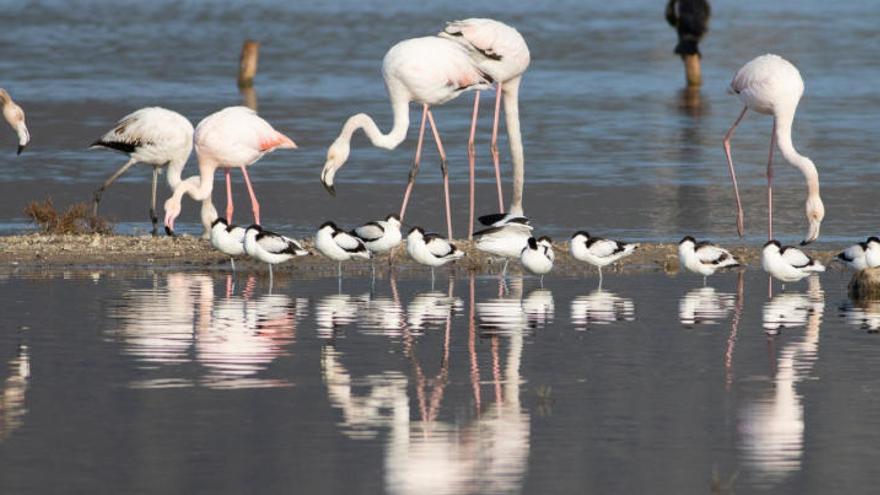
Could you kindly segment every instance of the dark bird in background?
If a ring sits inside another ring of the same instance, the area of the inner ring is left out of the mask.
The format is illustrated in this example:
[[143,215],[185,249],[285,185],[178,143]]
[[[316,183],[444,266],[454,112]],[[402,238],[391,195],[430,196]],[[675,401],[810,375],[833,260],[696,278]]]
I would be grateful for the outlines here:
[[677,30],[678,40],[674,53],[680,55],[685,65],[687,82],[689,86],[700,86],[701,80],[699,42],[708,29],[708,22],[710,15],[710,6],[707,0],[669,0],[666,9],[666,18],[669,24]]

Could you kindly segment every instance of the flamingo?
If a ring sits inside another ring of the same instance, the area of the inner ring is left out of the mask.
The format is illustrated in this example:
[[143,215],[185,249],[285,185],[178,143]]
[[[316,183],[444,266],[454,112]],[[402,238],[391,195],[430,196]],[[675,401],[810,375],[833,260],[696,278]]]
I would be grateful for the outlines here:
[[819,190],[818,172],[813,162],[807,157],[798,153],[792,142],[791,127],[798,104],[805,88],[800,74],[795,66],[781,57],[770,53],[755,58],[739,69],[729,87],[729,92],[737,95],[745,106],[724,137],[723,144],[736,198],[737,212],[737,228],[740,238],[744,233],[743,213],[730,148],[730,141],[738,125],[749,109],[764,114],[773,115],[774,121],[767,167],[768,199],[768,239],[773,240],[772,217],[773,210],[772,199],[772,160],[774,145],[778,146],[784,158],[792,165],[799,169],[805,177],[808,191],[805,210],[809,225],[807,235],[800,245],[805,245],[815,240],[819,235],[821,223],[825,213]]
[[141,163],[152,166],[152,190],[149,214],[152,222],[152,234],[157,235],[156,199],[158,175],[163,167],[168,167],[167,181],[173,191],[181,181],[182,171],[191,154],[193,135],[193,126],[187,118],[176,112],[160,107],[146,107],[125,116],[117,122],[114,128],[92,143],[91,148],[101,147],[119,151],[129,156],[129,160],[106,180],[94,193],[94,201],[93,214],[97,215],[99,203],[105,190],[109,187],[134,164]]
[[321,182],[331,195],[335,195],[334,178],[337,170],[343,166],[350,154],[350,143],[353,133],[362,128],[374,146],[393,150],[405,139],[409,123],[409,102],[414,101],[422,105],[422,116],[417,147],[399,217],[404,220],[406,208],[419,167],[426,120],[430,122],[434,139],[441,159],[441,171],[444,183],[445,208],[449,237],[452,233],[447,164],[446,155],[430,107],[434,105],[441,105],[453,99],[463,92],[472,89],[488,89],[493,80],[473,64],[467,51],[458,44],[439,37],[424,37],[404,40],[391,47],[383,59],[383,73],[394,116],[393,128],[386,135],[381,132],[371,117],[363,113],[354,115],[347,120],[337,138],[328,149],[326,161],[321,174]]
[[226,181],[227,205],[225,219],[232,223],[233,205],[231,190],[231,170],[235,167],[241,168],[251,201],[254,223],[260,226],[260,209],[246,168],[255,163],[266,154],[276,149],[297,148],[296,144],[288,137],[277,131],[266,121],[249,108],[241,106],[233,106],[221,110],[204,118],[195,129],[194,142],[199,164],[199,176],[193,176],[179,183],[171,196],[165,203],[165,227],[168,234],[173,235],[174,221],[180,213],[183,195],[187,194],[196,201],[203,201],[202,220],[209,236],[211,224],[216,217],[216,211],[212,212],[215,218],[210,218],[214,173],[218,167],[224,169]]
[[8,92],[4,89],[0,87],[0,108],[5,119],[18,135],[19,143],[17,150],[17,155],[20,155],[24,149],[28,144],[30,140],[30,135],[26,124],[24,111],[12,99]]
[[[504,211],[500,172],[500,158],[497,143],[502,94],[504,98],[504,106],[513,173],[513,195],[509,215],[488,215],[484,221],[489,224],[497,219],[523,217],[522,198],[524,182],[524,156],[519,121],[518,92],[522,76],[530,64],[530,52],[523,36],[514,28],[496,20],[483,18],[472,18],[449,22],[440,36],[453,41],[465,47],[478,68],[493,79],[496,85],[495,109],[490,150],[494,164],[500,213]],[[468,146],[470,177],[469,240],[474,232],[474,179],[475,157],[474,141],[480,94],[477,88],[474,97],[474,104]]]
[[707,0],[669,0],[665,13],[667,22],[677,30],[678,42],[673,53],[680,55],[685,65],[687,86],[695,87],[701,85],[700,59],[701,55],[698,44],[708,28],[708,22],[711,10]]

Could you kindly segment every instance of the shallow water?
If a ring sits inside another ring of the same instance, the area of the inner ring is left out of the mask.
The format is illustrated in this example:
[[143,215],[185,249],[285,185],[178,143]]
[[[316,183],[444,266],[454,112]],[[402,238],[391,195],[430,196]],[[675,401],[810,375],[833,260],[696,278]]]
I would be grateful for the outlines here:
[[[390,127],[390,111],[380,73],[381,56],[396,40],[438,32],[445,20],[476,15],[496,17],[519,27],[529,43],[533,60],[521,89],[521,114],[527,161],[525,209],[551,235],[564,235],[582,227],[641,240],[676,240],[686,233],[733,239],[732,200],[720,140],[741,106],[724,91],[737,67],[765,51],[782,54],[799,66],[807,85],[794,127],[796,145],[818,164],[828,207],[824,239],[835,241],[876,233],[876,221],[865,206],[880,175],[876,165],[879,73],[871,63],[880,47],[876,26],[880,4],[868,0],[779,2],[758,1],[716,2],[709,34],[703,44],[705,81],[696,107],[682,93],[682,66],[672,52],[676,36],[663,20],[663,2],[640,0],[624,2],[529,2],[520,6],[468,4],[447,1],[404,4],[382,0],[322,2],[253,1],[245,7],[217,2],[84,2],[73,8],[66,2],[51,0],[36,3],[4,2],[0,26],[0,81],[26,108],[33,137],[31,149],[15,159],[12,133],[0,131],[0,186],[3,194],[0,227],[5,232],[27,228],[20,212],[25,201],[51,194],[61,203],[89,199],[93,188],[125,161],[119,154],[85,148],[125,113],[145,105],[163,105],[180,111],[195,122],[219,108],[242,101],[234,82],[241,40],[252,36],[263,42],[256,90],[261,114],[300,144],[300,149],[266,156],[252,172],[268,225],[293,231],[308,231],[328,217],[350,224],[397,210],[414,147],[412,138],[392,152],[372,148],[359,136],[351,160],[338,176],[340,196],[332,200],[317,184],[325,152],[349,114],[367,111],[386,129]],[[745,120],[734,140],[734,152],[748,205],[749,241],[762,239],[765,164],[771,121],[754,114]],[[435,111],[450,154],[453,191],[459,205],[466,192],[465,147],[471,97],[464,96]],[[105,194],[104,208],[127,233],[145,224],[150,174],[144,169],[126,175],[121,186]],[[777,211],[780,237],[794,241],[803,232],[803,179],[779,158],[777,169]],[[433,150],[429,146],[411,214],[435,230],[443,224],[436,205],[440,192]],[[491,95],[485,95],[478,144],[479,210],[495,210],[488,147]],[[244,188],[235,183],[242,221],[249,216]],[[181,219],[184,228],[197,222],[197,210],[189,206]],[[464,236],[463,207],[455,231]]]
[[266,278],[187,272],[54,271],[5,273],[0,282],[0,296],[5,301],[0,338],[0,492],[215,493],[348,493],[575,493],[700,493],[715,489],[748,493],[866,493],[874,488],[870,467],[880,462],[880,382],[871,370],[880,355],[876,344],[879,316],[877,304],[852,303],[844,298],[847,277],[837,271],[790,286],[768,298],[766,276],[754,270],[715,276],[705,288],[699,277],[607,274],[601,291],[595,279],[535,278],[512,277],[503,287],[494,276],[448,281],[441,275],[433,289],[422,271],[369,279],[276,280],[270,294]]

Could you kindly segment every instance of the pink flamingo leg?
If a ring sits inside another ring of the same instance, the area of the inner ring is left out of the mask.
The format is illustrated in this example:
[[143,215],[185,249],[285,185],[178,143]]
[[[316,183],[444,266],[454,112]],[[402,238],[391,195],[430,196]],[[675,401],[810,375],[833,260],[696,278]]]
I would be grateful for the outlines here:
[[441,172],[443,177],[444,185],[445,207],[448,232],[448,239],[452,241],[452,232],[451,213],[450,198],[448,176],[448,164],[447,159],[438,130],[430,110],[427,113],[428,118],[441,160]]
[[423,145],[425,127],[428,110],[428,105],[424,103],[416,151],[412,167],[409,174],[408,182],[400,212],[400,218],[402,222],[404,219],[406,209],[412,189],[414,185],[415,179],[419,169],[420,158]]
[[774,117],[773,129],[771,135],[770,146],[767,169],[768,193],[768,240],[773,240],[773,198],[772,185],[773,177],[772,162],[775,144],[776,128],[776,122]]
[[475,91],[472,120],[468,144],[469,174],[470,181],[469,184],[469,216],[468,239],[473,240],[475,208],[475,135],[479,106],[480,91]]
[[260,209],[259,204],[257,200],[250,180],[245,166],[242,166],[241,168],[244,178],[249,194],[252,204],[252,208],[254,219],[255,225],[261,225],[260,218]]
[[744,107],[741,113],[727,132],[724,137],[723,144],[733,185],[736,200],[737,210],[737,230],[740,237],[744,236],[744,216],[736,179],[734,167],[732,160],[730,148],[730,140],[734,133],[736,128],[747,112],[748,108]]
[[499,212],[503,213],[505,211],[503,201],[500,168],[500,157],[497,144],[499,123],[501,99],[502,95],[502,86],[500,82],[497,85],[494,119],[491,144],[490,148],[495,169],[499,206]]
[[230,226],[233,222],[232,217],[234,209],[233,203],[231,183],[231,168],[225,168],[226,192],[227,196],[226,220]]

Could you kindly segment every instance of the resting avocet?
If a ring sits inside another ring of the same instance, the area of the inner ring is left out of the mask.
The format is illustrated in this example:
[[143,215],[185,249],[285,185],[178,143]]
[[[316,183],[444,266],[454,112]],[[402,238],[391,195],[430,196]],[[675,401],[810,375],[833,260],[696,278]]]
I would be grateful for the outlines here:
[[526,247],[529,239],[532,235],[532,227],[525,223],[518,221],[513,221],[510,223],[485,229],[474,233],[475,247],[481,251],[504,258],[504,264],[501,275],[505,275],[510,258],[518,258]]
[[792,246],[782,246],[777,240],[771,240],[765,244],[762,255],[762,265],[765,271],[775,278],[783,282],[793,282],[798,281],[813,273],[826,271],[824,265]]
[[417,226],[412,228],[407,237],[406,243],[408,254],[417,262],[431,267],[432,279],[432,285],[434,280],[434,268],[447,264],[448,262],[458,260],[464,256],[464,252],[460,250],[446,239],[437,234],[431,233],[427,233],[420,227]]
[[528,240],[526,247],[522,249],[520,257],[521,264],[531,273],[541,276],[541,284],[543,284],[543,276],[552,270],[555,257],[552,246],[552,242],[549,237],[541,236],[540,241],[531,236]]
[[602,281],[602,267],[612,263],[620,259],[630,255],[637,249],[639,245],[635,243],[628,243],[592,236],[587,231],[578,231],[572,237],[570,243],[570,252],[575,259],[586,262],[598,268],[600,281],[600,285]]
[[860,271],[868,268],[866,253],[868,249],[868,242],[860,242],[849,247],[838,254],[835,259],[845,264],[852,269],[856,271]]
[[242,227],[234,225],[229,225],[226,219],[222,217],[218,217],[211,225],[211,243],[214,248],[230,257],[231,270],[235,271],[234,257],[246,254],[244,244],[246,229]]
[[303,256],[311,254],[300,243],[285,236],[265,230],[259,225],[254,224],[248,227],[245,232],[244,249],[248,255],[260,261],[267,263],[269,267],[270,285],[273,279],[273,265],[285,262],[297,256]]
[[740,265],[738,261],[728,250],[707,241],[697,242],[692,236],[686,236],[680,241],[678,249],[680,263],[683,268],[703,276],[705,285],[706,277],[712,275],[720,269],[727,268],[736,267]]
[[400,217],[396,214],[390,214],[384,220],[380,220],[368,222],[354,229],[353,232],[358,238],[362,240],[368,250],[373,253],[379,254],[387,252],[395,248],[402,242],[401,225]]
[[370,259],[371,255],[363,241],[356,236],[341,229],[333,221],[328,221],[321,225],[316,235],[315,242],[316,249],[324,256],[338,262],[338,277],[341,278],[341,263],[355,258]]
[[510,212],[512,213],[498,213],[485,215],[478,217],[478,220],[482,225],[492,227],[499,227],[510,224],[529,225],[530,222],[529,218],[521,214]]

